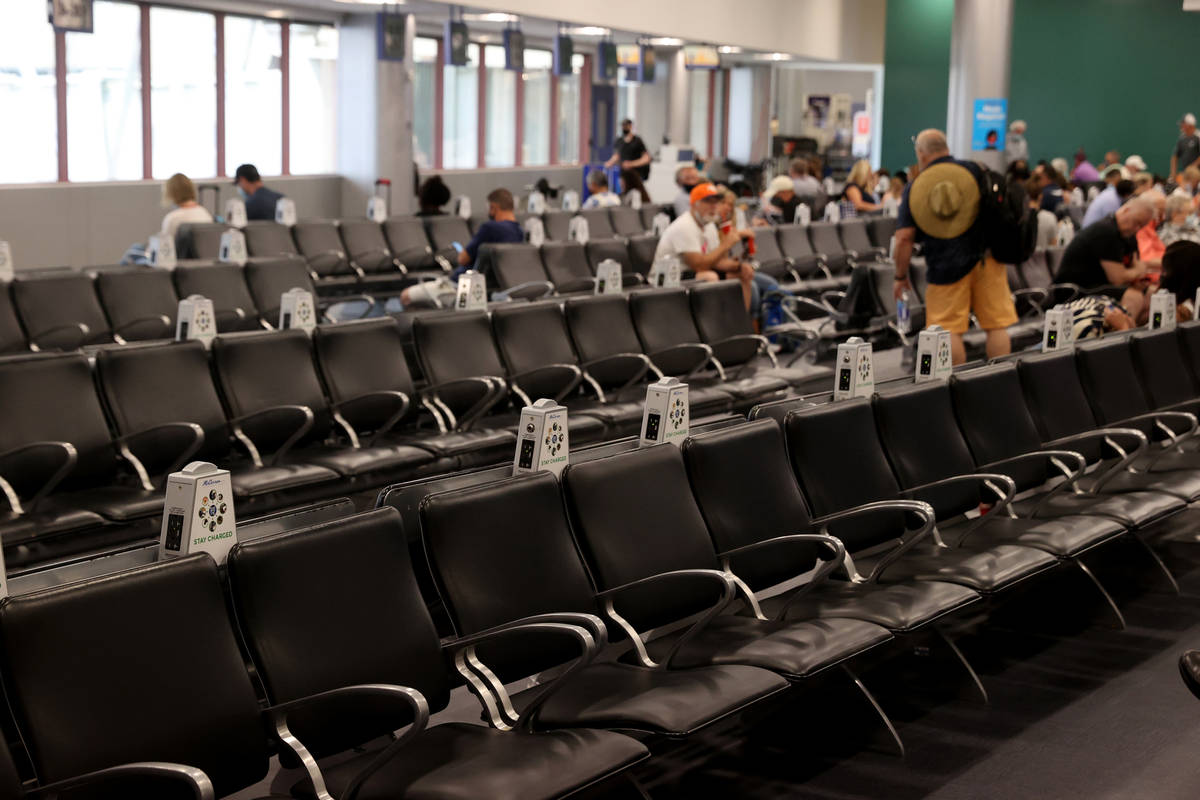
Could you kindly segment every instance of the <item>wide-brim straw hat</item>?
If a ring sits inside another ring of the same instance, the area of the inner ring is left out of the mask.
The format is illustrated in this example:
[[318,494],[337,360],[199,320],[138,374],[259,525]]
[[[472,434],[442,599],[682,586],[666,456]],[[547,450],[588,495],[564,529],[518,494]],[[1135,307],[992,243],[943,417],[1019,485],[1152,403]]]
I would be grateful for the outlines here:
[[980,191],[974,174],[963,165],[948,162],[936,164],[921,170],[911,187],[909,197],[909,209],[917,226],[926,234],[935,238],[950,239],[963,235],[976,220],[979,212]]

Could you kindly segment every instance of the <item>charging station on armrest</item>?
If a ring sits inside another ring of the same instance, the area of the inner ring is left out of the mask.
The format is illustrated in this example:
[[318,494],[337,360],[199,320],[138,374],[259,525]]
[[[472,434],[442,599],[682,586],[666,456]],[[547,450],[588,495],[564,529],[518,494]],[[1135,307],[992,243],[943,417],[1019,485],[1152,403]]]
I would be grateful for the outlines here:
[[275,222],[292,228],[297,222],[297,215],[294,201],[286,197],[282,197],[276,202],[275,213]]
[[681,276],[682,270],[680,260],[677,256],[670,255],[655,259],[648,274],[648,281],[649,285],[660,288],[678,288],[681,284]]
[[221,237],[218,259],[221,262],[244,266],[247,260],[247,248],[244,234],[239,230],[234,229],[225,231]]
[[245,203],[240,197],[232,197],[225,205],[225,218],[226,224],[239,229],[245,228],[248,221]]
[[168,477],[160,537],[160,558],[175,558],[201,552],[208,552],[218,564],[223,564],[229,552],[237,542],[236,525],[230,472],[208,462],[194,461]]
[[487,306],[487,298],[486,279],[484,275],[474,270],[469,270],[459,276],[455,302],[455,309],[461,311],[485,310]]
[[622,283],[622,271],[620,263],[613,259],[604,259],[596,266],[596,284],[594,294],[598,295],[613,294],[621,294],[623,288]]
[[919,383],[932,380],[947,381],[953,370],[950,333],[936,324],[918,333],[916,360],[915,382]]
[[874,387],[873,349],[871,344],[860,337],[851,337],[844,343],[839,345],[837,350],[834,392],[834,400],[841,400],[859,397],[871,397]]
[[522,409],[518,430],[518,435],[513,465],[513,476],[546,470],[558,476],[569,462],[569,447],[567,409],[551,399],[543,398]]
[[200,340],[207,350],[217,333],[212,300],[201,295],[194,294],[180,301],[178,306],[176,336],[176,341]]
[[1174,330],[1176,326],[1176,299],[1174,293],[1161,290],[1150,296],[1150,303],[1148,327],[1152,330]]
[[1061,304],[1045,312],[1042,349],[1046,351],[1051,351],[1070,348],[1073,343],[1073,313],[1065,305]]
[[174,237],[166,234],[156,234],[149,237],[147,255],[148,263],[153,266],[168,269],[176,268],[177,261]]
[[293,328],[302,330],[310,336],[316,324],[316,314],[312,294],[306,290],[295,286],[281,295],[279,330],[285,330]]
[[14,267],[10,243],[0,239],[0,281],[11,282],[14,277]]
[[648,385],[647,390],[640,436],[640,447],[663,443],[671,443],[679,447],[689,434],[690,420],[688,385],[673,377],[666,377]]

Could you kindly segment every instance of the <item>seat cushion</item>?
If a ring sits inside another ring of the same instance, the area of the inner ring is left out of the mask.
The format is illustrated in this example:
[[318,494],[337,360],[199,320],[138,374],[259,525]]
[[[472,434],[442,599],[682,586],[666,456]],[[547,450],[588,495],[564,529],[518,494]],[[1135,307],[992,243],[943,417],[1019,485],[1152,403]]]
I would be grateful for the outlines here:
[[[918,581],[896,584],[862,584],[830,579],[797,600],[789,607],[788,617],[794,619],[844,617],[873,622],[895,632],[909,632],[980,601],[980,596],[974,590],[957,584],[938,581]],[[791,595],[786,593],[762,603],[764,613],[772,616],[778,612]]]
[[[1024,545],[1050,553],[1060,558],[1071,558],[1093,547],[1123,534],[1127,528],[1115,520],[1106,517],[1077,515],[1042,519],[1015,518],[1000,516],[991,518],[971,532],[967,541]],[[945,542],[954,545],[973,521],[968,520],[954,525],[938,525]]]
[[231,476],[235,497],[249,497],[328,482],[336,482],[339,478],[338,473],[326,467],[303,463],[289,464],[259,468],[249,467],[231,470]]
[[330,469],[345,477],[356,477],[372,473],[388,473],[403,472],[433,461],[435,457],[428,451],[411,445],[385,445],[328,451],[296,452],[294,457]]
[[[833,618],[799,622],[761,621],[751,617],[724,615],[713,620],[707,627],[684,644],[672,662],[676,667],[740,664],[762,667],[794,679],[809,676],[849,659],[893,638],[890,632],[879,625],[855,619]],[[651,643],[650,650],[652,657],[663,658],[672,644],[674,637],[664,637]]]
[[458,457],[475,454],[501,453],[510,456],[515,446],[516,436],[511,429],[483,429],[401,437],[398,441],[427,450],[441,457]]
[[[1105,484],[1102,491],[1106,494],[1148,490],[1172,495],[1188,502],[1192,502],[1200,498],[1200,470],[1184,469],[1157,471],[1152,473],[1124,471]],[[1092,482],[1089,475],[1080,481],[1081,488],[1089,488]],[[1197,454],[1173,454],[1177,455],[1192,455],[1194,459]]]
[[[634,729],[675,736],[685,735],[787,687],[787,682],[773,672],[753,667],[736,665],[679,670],[653,670],[626,664],[605,663],[589,666],[549,698],[537,716],[537,724],[543,728],[590,726],[598,728]],[[519,707],[524,697],[519,695],[513,699]],[[538,688],[523,694],[536,695]]]
[[700,416],[724,413],[729,410],[733,399],[732,395],[716,385],[697,381],[689,381],[689,409],[691,418],[695,418]]
[[[915,547],[887,568],[881,577],[881,582],[894,583],[922,580],[945,581],[965,586],[985,595],[1005,590],[1026,579],[1056,566],[1058,561],[1051,554],[1029,547],[1014,545],[999,545],[992,547],[969,540],[962,547],[940,548],[933,544]],[[865,574],[874,566],[870,561],[862,560],[858,564],[858,569]]]
[[718,384],[719,388],[733,396],[736,402],[757,401],[770,398],[775,395],[781,395],[789,390],[789,383],[785,380],[767,373],[753,374],[747,377],[737,378],[735,370],[728,370],[729,379]]
[[[1050,500],[1037,516],[1048,517],[1083,514],[1109,517],[1128,527],[1146,527],[1186,508],[1186,501],[1169,494],[1152,491],[1131,491],[1111,494],[1107,493],[1096,495],[1063,493]],[[1036,506],[1040,496],[1036,495],[1016,502],[1013,507],[1019,515],[1027,515]]]
[[39,537],[102,526],[107,523],[98,513],[80,508],[67,506],[47,505],[35,511],[21,516],[16,516],[9,511],[0,512],[0,539],[6,547],[19,544]]
[[569,403],[569,413],[581,413],[602,420],[608,428],[622,427],[630,425],[640,426],[644,410],[644,404],[633,402],[618,402],[603,404],[597,401],[588,400]]
[[52,502],[68,507],[84,508],[95,512],[110,520],[125,521],[149,517],[161,514],[164,500],[162,491],[148,492],[139,488],[116,485],[109,485],[63,494],[52,498]]
[[[529,800],[558,797],[622,769],[648,756],[647,748],[631,738],[612,732],[580,729],[531,734],[507,733],[476,725],[453,723],[430,728],[416,738],[367,781],[357,796],[358,800],[469,800]],[[371,751],[321,770],[332,797],[340,798],[354,777],[371,762],[377,751]],[[306,781],[291,790],[296,797],[313,798],[311,787]]]

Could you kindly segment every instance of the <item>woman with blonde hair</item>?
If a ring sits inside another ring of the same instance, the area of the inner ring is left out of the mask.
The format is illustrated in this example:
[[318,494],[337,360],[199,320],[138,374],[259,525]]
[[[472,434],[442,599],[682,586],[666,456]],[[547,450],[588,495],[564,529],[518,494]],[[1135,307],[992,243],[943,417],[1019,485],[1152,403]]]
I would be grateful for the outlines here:
[[208,210],[198,204],[196,187],[188,177],[181,173],[175,173],[163,184],[162,197],[162,205],[170,209],[162,220],[161,233],[174,237],[181,224],[210,223],[214,221]]
[[862,159],[854,164],[848,176],[843,192],[839,198],[841,218],[854,217],[860,213],[878,211],[882,209],[875,196],[868,188],[872,182],[872,171],[868,160]]

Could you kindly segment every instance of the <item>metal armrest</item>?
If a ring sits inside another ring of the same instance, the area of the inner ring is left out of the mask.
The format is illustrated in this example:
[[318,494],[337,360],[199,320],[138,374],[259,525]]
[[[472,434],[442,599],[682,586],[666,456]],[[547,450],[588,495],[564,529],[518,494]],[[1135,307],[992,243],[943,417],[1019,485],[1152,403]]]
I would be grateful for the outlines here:
[[440,253],[438,253],[433,255],[433,260],[445,273],[449,274],[453,272],[455,268],[447,258]]
[[836,305],[841,303],[846,297],[846,292],[839,290],[827,290],[820,292],[819,296],[826,306],[828,311],[836,311]]
[[884,571],[910,549],[935,531],[936,514],[932,506],[924,501],[910,500],[884,500],[868,503],[811,520],[811,524],[819,529],[822,534],[829,535],[829,526],[833,523],[884,512],[892,513],[898,511],[914,513],[922,519],[921,527],[906,538],[902,535],[898,544],[886,554],[876,565],[869,576],[865,578],[858,573],[849,554],[844,554],[844,563],[848,576],[853,582],[860,583],[865,582],[878,583]]
[[42,794],[62,792],[69,789],[80,788],[104,783],[109,780],[126,777],[141,777],[158,778],[187,784],[196,800],[214,800],[215,792],[210,780],[202,770],[190,766],[167,762],[133,762],[91,772],[27,790],[23,796],[28,797]]
[[[553,693],[559,689],[567,679],[592,662],[607,643],[607,631],[602,620],[591,614],[562,612],[532,616],[500,625],[447,643],[444,648],[453,654],[456,669],[466,680],[483,705],[493,727],[502,730],[510,730],[514,728],[531,729],[536,714]],[[536,632],[570,636],[580,645],[581,653],[569,668],[548,683],[518,715],[500,679],[477,657],[476,646],[501,638],[515,632],[526,634]]]
[[1084,294],[1084,290],[1078,284],[1067,282],[1051,284],[1048,290],[1048,295],[1052,296],[1056,303],[1066,303],[1071,301]]
[[393,390],[375,390],[330,404],[334,419],[344,430],[354,449],[362,447],[356,430],[345,418],[341,410],[367,399],[382,398],[392,399],[398,403],[398,408],[367,440],[367,445],[371,446],[378,437],[390,431],[407,413],[411,404],[410,398],[402,392]]
[[821,583],[840,565],[844,563],[846,553],[844,545],[837,537],[826,534],[792,534],[772,538],[732,549],[719,554],[723,570],[732,576],[745,595],[756,617],[761,620],[766,620],[751,588],[734,574],[731,568],[731,560],[734,556],[781,544],[823,544],[833,551],[830,559],[822,559],[823,563],[816,571],[811,579],[791,595],[776,616],[776,620],[782,621],[796,600]]
[[219,330],[223,323],[231,319],[236,322],[241,322],[247,318],[247,314],[245,310],[239,307],[232,307],[234,308],[214,310],[214,316]]
[[683,379],[690,378],[706,366],[713,358],[712,348],[705,344],[695,343],[686,343],[668,347],[647,355],[652,362],[663,356],[675,353],[690,351],[696,352],[699,358],[698,362],[684,374]]
[[52,491],[73,469],[78,459],[77,449],[69,442],[39,441],[17,447],[0,454],[0,488],[4,493],[14,514],[19,515],[24,514],[25,510],[13,487],[3,476],[3,463],[11,458],[33,450],[42,449],[55,449],[60,451],[63,458],[62,464],[46,479],[41,488],[30,498],[28,505],[31,511],[40,500]]
[[[979,466],[980,470],[991,472],[1004,472],[1005,467],[1033,461],[1047,460],[1064,474],[1065,480],[1055,486],[1043,496],[1029,513],[1029,518],[1035,518],[1041,509],[1061,493],[1069,491],[1077,491],[1077,482],[1086,469],[1086,460],[1083,455],[1075,451],[1056,449],[1034,451]],[[1065,461],[1073,462],[1073,468],[1067,465]]]
[[90,333],[89,326],[81,322],[76,322],[65,325],[53,327],[29,336],[29,346],[31,351],[37,352],[41,352],[41,345],[37,343],[46,337],[67,331],[78,332],[80,337],[79,342],[73,346],[78,347],[86,340]]
[[[422,404],[429,408],[437,408],[451,429],[466,430],[470,425],[504,398],[507,388],[506,380],[498,376],[473,376],[454,379],[428,386],[421,390]],[[454,386],[464,386],[470,384],[482,384],[486,390],[485,394],[470,408],[459,417],[455,415],[439,396],[441,390]]]
[[618,353],[588,361],[580,365],[584,379],[594,390],[600,402],[604,403],[609,402],[599,384],[589,372],[590,368],[603,363],[634,360],[640,362],[640,366],[630,379],[614,392],[614,396],[618,396],[631,386],[639,381],[652,369],[661,380],[662,373],[655,367],[647,356],[641,353]]
[[364,303],[365,307],[360,315],[352,319],[362,319],[367,317],[375,305],[376,301],[373,296],[363,293],[349,295],[340,295],[334,298],[330,298],[328,302],[323,306],[322,315],[330,322],[337,322],[333,318],[329,316],[329,312],[334,308],[352,303]]
[[771,362],[773,367],[778,368],[779,364],[774,354],[770,348],[770,343],[766,336],[755,334],[738,334],[716,341],[707,343],[714,349],[723,345],[730,343],[746,341],[753,341],[757,343],[758,347],[756,354],[766,354]]
[[[517,297],[530,297],[534,299],[548,296],[554,293],[555,289],[554,284],[548,281],[527,281],[513,286],[501,291],[492,292],[492,301],[507,301]],[[538,289],[542,290],[539,294],[533,291]]]
[[[1189,412],[1175,411],[1154,411],[1123,420],[1120,424],[1124,426],[1133,423],[1149,422],[1153,423],[1155,428],[1166,434],[1170,439],[1163,444],[1164,449],[1168,449],[1195,435],[1200,424],[1195,414]],[[1170,421],[1182,423],[1185,429],[1178,432],[1166,423]]]
[[[605,613],[631,638],[641,665],[649,668],[668,669],[672,660],[684,644],[707,626],[735,597],[736,583],[731,575],[714,570],[700,569],[686,569],[665,572],[650,576],[610,589],[599,592],[597,596],[604,601]],[[711,607],[676,640],[661,663],[653,661],[649,656],[642,638],[635,628],[614,609],[614,597],[624,591],[632,588],[675,579],[702,579],[708,581],[720,581],[723,585],[723,593],[717,602]]]
[[[1149,438],[1141,431],[1136,429],[1112,427],[1083,432],[1044,443],[1048,447],[1062,447],[1081,442],[1098,439],[1118,454],[1118,460],[1100,474],[1096,482],[1088,491],[1092,494],[1098,494],[1106,484],[1145,453],[1149,446]],[[1131,452],[1124,449],[1133,444]]]
[[1044,312],[1045,308],[1045,303],[1049,296],[1049,292],[1043,288],[1013,289],[1012,294],[1014,301],[1024,298],[1034,308],[1039,312]]
[[289,747],[302,763],[313,785],[313,793],[318,800],[333,800],[325,785],[323,777],[315,759],[299,739],[289,730],[288,717],[291,712],[333,702],[349,696],[374,696],[381,702],[398,701],[409,708],[413,715],[413,721],[404,732],[386,747],[361,771],[353,779],[339,796],[338,800],[354,800],[363,784],[390,760],[397,752],[420,734],[427,726],[430,714],[427,702],[420,692],[412,688],[381,684],[364,684],[339,688],[269,707],[264,712],[269,718],[280,741]]
[[510,374],[508,381],[509,387],[522,401],[526,405],[532,405],[532,400],[525,390],[519,385],[519,381],[529,377],[545,373],[558,372],[568,372],[571,376],[571,380],[553,397],[556,402],[560,401],[576,388],[583,379],[583,372],[576,364],[554,363],[544,365],[518,373]]
[[[172,326],[170,317],[166,315],[152,315],[150,316],[137,318],[113,329],[114,339],[119,339],[132,327],[152,322],[159,322],[169,332]],[[124,343],[120,341],[117,343]]]
[[978,472],[953,476],[906,489],[900,492],[901,496],[908,496],[927,491],[966,482],[978,483],[994,492],[999,499],[986,514],[981,515],[981,518],[999,509],[1007,509],[1011,512],[1010,505],[1016,493],[1016,485],[1011,477],[998,473]]
[[283,455],[287,452],[312,428],[315,418],[313,411],[308,406],[300,405],[284,404],[265,408],[228,420],[234,435],[247,449],[255,466],[261,468],[263,464],[259,451],[251,439],[243,430],[243,423],[270,415],[290,414],[299,418],[300,423],[295,430],[274,453],[269,461],[272,465],[277,464]]
[[167,422],[121,436],[113,440],[119,453],[133,468],[143,488],[147,491],[153,491],[156,487],[149,477],[148,472],[133,451],[137,447],[136,440],[146,436],[173,429],[186,431],[191,434],[191,440],[183,448],[163,474],[168,475],[184,465],[200,448],[204,444],[205,434],[203,428],[197,424],[189,422]]
[[358,265],[365,263],[370,263],[373,267],[377,267],[382,264],[390,264],[402,274],[407,274],[407,268],[387,250],[371,250],[351,255],[351,261]]

